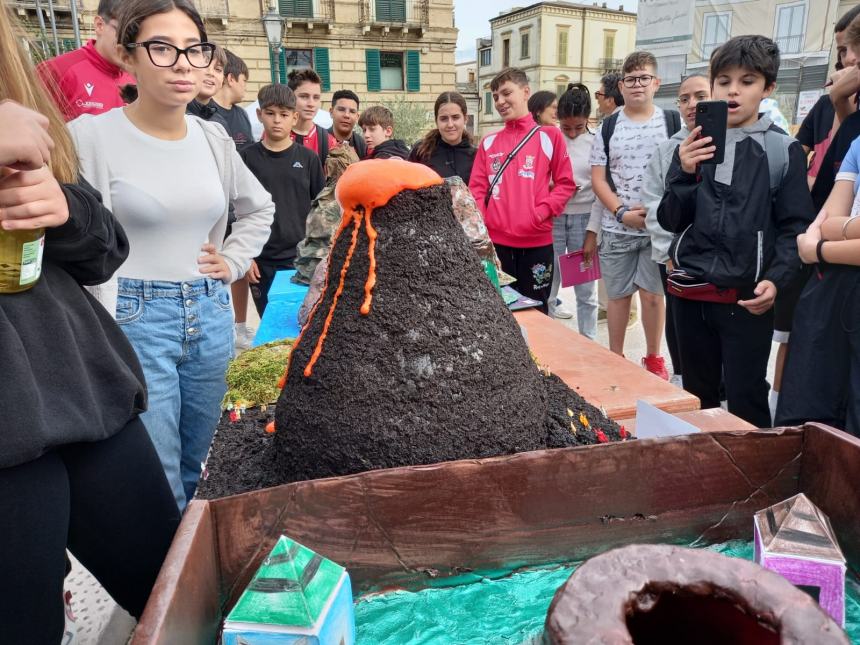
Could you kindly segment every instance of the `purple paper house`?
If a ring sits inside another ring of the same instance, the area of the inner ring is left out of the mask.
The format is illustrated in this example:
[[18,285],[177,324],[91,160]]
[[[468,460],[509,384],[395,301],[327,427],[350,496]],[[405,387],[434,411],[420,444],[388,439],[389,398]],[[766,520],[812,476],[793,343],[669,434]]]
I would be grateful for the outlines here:
[[839,624],[844,626],[844,598],[846,561],[838,544],[828,517],[803,494],[799,494],[782,502],[756,513],[754,518],[755,540],[755,561],[762,566],[781,575],[796,586],[813,596],[824,610]]

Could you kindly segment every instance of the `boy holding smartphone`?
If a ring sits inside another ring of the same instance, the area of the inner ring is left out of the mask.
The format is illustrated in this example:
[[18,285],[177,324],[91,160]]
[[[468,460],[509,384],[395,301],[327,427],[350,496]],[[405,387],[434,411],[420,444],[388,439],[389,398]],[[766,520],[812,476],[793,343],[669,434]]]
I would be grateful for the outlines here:
[[[668,283],[679,285],[675,310],[685,389],[699,397],[703,408],[718,407],[721,376],[724,372],[728,411],[759,427],[771,426],[766,375],[773,329],[773,304],[778,290],[787,287],[801,267],[795,239],[814,218],[814,210],[805,180],[806,157],[801,144],[774,126],[767,116],[758,116],[759,103],[774,91],[779,65],[779,49],[773,41],[763,36],[740,36],[731,39],[714,52],[709,63],[713,99],[727,102],[728,113],[723,164],[711,164],[716,149],[710,137],[699,137],[702,128],[696,126],[676,151],[666,179],[666,190],[657,212],[660,226],[677,234],[668,253],[675,268]],[[771,179],[775,170],[780,173],[777,183]]]

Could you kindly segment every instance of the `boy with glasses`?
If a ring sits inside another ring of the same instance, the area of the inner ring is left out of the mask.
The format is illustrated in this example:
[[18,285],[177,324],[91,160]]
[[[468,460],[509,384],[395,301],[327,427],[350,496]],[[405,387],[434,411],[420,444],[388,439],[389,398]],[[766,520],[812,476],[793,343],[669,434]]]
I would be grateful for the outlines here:
[[353,148],[360,160],[365,158],[367,154],[367,148],[364,138],[355,128],[358,122],[360,102],[358,97],[352,90],[344,89],[337,91],[333,94],[330,112],[333,120],[333,126],[327,131],[340,143],[345,143]]
[[[591,157],[593,191],[602,205],[601,239],[598,251],[603,279],[608,297],[607,315],[610,350],[622,356],[633,294],[639,292],[647,350],[642,362],[644,368],[668,381],[669,376],[660,350],[665,314],[662,283],[658,265],[652,258],[651,238],[646,228],[646,211],[641,194],[645,168],[661,142],[673,136],[680,127],[680,118],[676,112],[665,112],[652,102],[660,83],[655,56],[647,52],[634,52],[625,59],[622,78],[618,85],[624,100],[624,109],[605,118],[593,143]],[[586,248],[596,245],[596,233],[590,230],[586,233]]]
[[100,0],[94,22],[95,38],[79,49],[45,61],[37,67],[37,72],[66,121],[70,121],[83,114],[100,114],[125,104],[120,94],[120,87],[136,83],[134,78],[121,68],[117,47],[116,16],[120,6],[120,0]]
[[619,89],[619,84],[621,80],[621,75],[614,73],[609,73],[601,78],[601,89],[595,92],[595,97],[597,104],[599,114],[603,117],[608,116],[620,110],[624,105],[624,99]]

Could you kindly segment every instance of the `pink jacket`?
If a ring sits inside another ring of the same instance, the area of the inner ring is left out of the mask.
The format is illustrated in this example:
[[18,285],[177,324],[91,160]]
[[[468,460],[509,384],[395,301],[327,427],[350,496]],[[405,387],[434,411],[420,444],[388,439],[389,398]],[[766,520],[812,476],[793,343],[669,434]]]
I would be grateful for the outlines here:
[[37,69],[38,74],[62,113],[66,121],[70,121],[83,114],[99,114],[124,105],[119,92],[120,86],[137,83],[134,77],[103,58],[94,47],[95,41],[91,40],[85,46],[41,63]]
[[561,132],[558,128],[542,127],[516,155],[495,187],[486,208],[483,204],[492,179],[509,154],[536,124],[531,115],[507,122],[501,131],[485,136],[479,146],[468,185],[484,216],[486,226],[494,243],[520,248],[528,248],[552,244],[552,217],[560,214],[576,189],[566,146]]

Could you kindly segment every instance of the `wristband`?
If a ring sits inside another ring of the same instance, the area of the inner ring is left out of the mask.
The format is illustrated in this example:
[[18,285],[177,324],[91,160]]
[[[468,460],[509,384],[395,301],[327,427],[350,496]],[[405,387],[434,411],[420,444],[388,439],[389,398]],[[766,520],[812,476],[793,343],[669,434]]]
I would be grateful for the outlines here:
[[819,264],[824,265],[828,264],[826,260],[823,257],[823,246],[826,240],[822,239],[818,241],[816,248],[816,253],[817,259]]
[[621,204],[614,212],[615,219],[618,223],[622,223],[622,219],[624,214],[629,210],[627,206]]
[[843,240],[848,240],[847,233],[847,229],[848,225],[852,223],[859,216],[853,216],[848,218],[845,222],[842,227],[842,236]]

